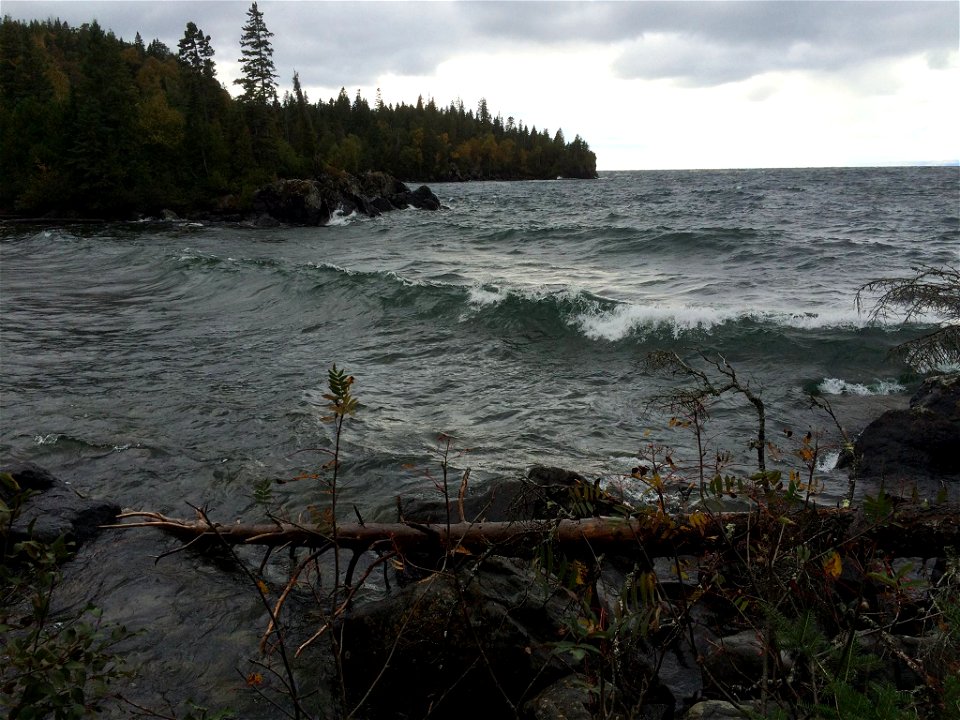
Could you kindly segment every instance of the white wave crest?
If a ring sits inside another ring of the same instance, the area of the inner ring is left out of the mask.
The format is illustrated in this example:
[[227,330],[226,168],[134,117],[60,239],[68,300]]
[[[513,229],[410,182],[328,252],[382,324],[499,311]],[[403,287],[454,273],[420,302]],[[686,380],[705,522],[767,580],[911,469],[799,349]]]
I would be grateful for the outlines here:
[[896,394],[904,391],[906,387],[896,381],[890,380],[878,381],[869,385],[849,382],[838,378],[825,378],[818,386],[818,390],[825,395],[854,395],[863,396]]
[[35,436],[34,441],[37,445],[52,445],[57,443],[60,439],[61,435],[57,433],[52,433],[45,435],[39,435]]
[[500,292],[498,288],[491,289],[487,287],[475,284],[468,289],[468,301],[471,305],[480,306],[488,306],[495,305],[506,298],[507,294]]
[[338,209],[329,218],[326,224],[328,226],[344,226],[349,224],[360,217],[355,211],[345,214],[342,210]]
[[708,307],[697,308],[683,307],[679,308],[658,306],[640,306],[629,304],[615,306],[612,310],[604,311],[599,309],[574,316],[571,320],[572,325],[578,327],[589,339],[615,341],[623,339],[638,329],[670,328],[675,337],[679,337],[681,333],[692,330],[709,330],[734,316],[732,313]]
[[822,472],[829,472],[835,469],[840,457],[840,451],[829,451],[819,456],[816,467],[817,471]]

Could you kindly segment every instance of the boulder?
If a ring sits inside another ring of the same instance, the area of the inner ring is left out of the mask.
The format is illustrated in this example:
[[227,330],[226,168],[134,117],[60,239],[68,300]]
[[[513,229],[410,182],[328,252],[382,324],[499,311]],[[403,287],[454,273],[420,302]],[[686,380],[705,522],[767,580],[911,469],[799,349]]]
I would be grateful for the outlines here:
[[684,720],[738,720],[752,716],[755,709],[751,706],[738,706],[724,700],[704,700],[691,707],[684,716]]
[[404,587],[379,602],[355,605],[347,612],[341,628],[348,699],[355,703],[370,690],[363,710],[367,718],[426,717],[463,717],[467,707],[469,717],[512,717],[511,705],[520,705],[569,671],[555,654],[551,643],[562,637],[565,622],[574,622],[576,608],[564,595],[552,593],[532,580],[532,571],[524,562],[495,559],[484,562],[479,572],[455,575],[439,573]]
[[440,210],[440,201],[432,191],[425,184],[414,191],[406,191],[389,196],[390,203],[401,209],[411,206],[418,209],[435,210]]
[[[592,720],[596,715],[591,709],[596,703],[597,690],[586,676],[578,675],[567,675],[546,688],[532,700],[528,702],[525,708],[528,714],[535,720]],[[618,714],[614,718],[624,717]]]
[[253,199],[253,208],[256,213],[263,214],[283,223],[312,226],[323,225],[328,222],[333,211],[321,192],[321,184],[310,180],[279,180],[257,190]]
[[865,428],[854,444],[854,453],[858,460],[858,477],[883,479],[888,485],[899,482],[930,479],[960,481],[960,400],[960,375],[954,374],[927,378],[911,399],[909,409],[891,410],[884,413]]
[[[9,538],[13,543],[31,539],[50,544],[62,535],[79,546],[96,536],[100,531],[102,525],[112,522],[120,511],[120,506],[106,501],[83,498],[63,482],[44,469],[31,463],[25,463],[0,469],[0,471],[11,475],[21,489],[30,493],[9,530]],[[0,494],[8,506],[16,493],[3,487]]]

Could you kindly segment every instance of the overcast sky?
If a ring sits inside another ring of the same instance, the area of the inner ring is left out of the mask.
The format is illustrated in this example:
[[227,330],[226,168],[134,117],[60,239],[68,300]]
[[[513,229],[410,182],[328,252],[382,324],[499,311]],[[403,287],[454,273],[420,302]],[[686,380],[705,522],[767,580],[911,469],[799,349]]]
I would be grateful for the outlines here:
[[[445,106],[459,97],[471,108],[484,96],[492,112],[553,132],[561,126],[568,140],[579,133],[597,154],[599,170],[629,169],[841,166],[957,161],[960,157],[960,2],[937,2],[797,2],[333,2],[261,0],[258,5],[271,32],[281,91],[288,89],[295,69],[310,100],[328,100],[344,85],[352,99],[358,89],[372,103],[379,87],[386,103],[415,103],[419,94]],[[155,0],[45,2],[41,0],[3,0],[1,13],[20,19],[58,17],[76,26],[94,19],[128,41],[139,31],[146,42],[157,37],[175,51],[187,21],[193,21],[212,38],[219,79],[235,94],[240,34],[250,2]]]

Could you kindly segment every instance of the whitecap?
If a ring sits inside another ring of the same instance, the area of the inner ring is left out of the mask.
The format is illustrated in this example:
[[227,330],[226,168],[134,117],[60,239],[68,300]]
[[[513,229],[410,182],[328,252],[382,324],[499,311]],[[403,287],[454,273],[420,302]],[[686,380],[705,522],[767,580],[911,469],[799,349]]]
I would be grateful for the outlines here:
[[840,451],[829,451],[820,455],[817,462],[816,469],[819,472],[829,472],[835,470],[840,457]]
[[851,395],[866,396],[898,394],[906,389],[902,384],[894,380],[888,380],[878,381],[869,385],[849,382],[839,378],[825,378],[818,386],[819,393],[826,395]]
[[46,435],[39,435],[35,436],[34,440],[36,444],[41,445],[52,445],[57,443],[61,436],[60,434],[56,433],[51,433]]
[[328,226],[344,226],[349,224],[358,217],[355,211],[349,213],[345,213],[341,210],[336,210],[329,218],[326,224]]
[[476,284],[469,288],[468,293],[468,301],[471,305],[482,306],[487,306],[494,305],[505,299],[506,295],[497,288],[489,286],[483,286]]
[[599,340],[617,341],[626,337],[637,329],[665,327],[670,328],[675,338],[684,332],[697,329],[707,331],[729,319],[730,313],[707,307],[694,308],[686,307],[642,306],[630,304],[620,304],[609,310],[598,309],[574,316],[570,322],[576,326],[590,339]]

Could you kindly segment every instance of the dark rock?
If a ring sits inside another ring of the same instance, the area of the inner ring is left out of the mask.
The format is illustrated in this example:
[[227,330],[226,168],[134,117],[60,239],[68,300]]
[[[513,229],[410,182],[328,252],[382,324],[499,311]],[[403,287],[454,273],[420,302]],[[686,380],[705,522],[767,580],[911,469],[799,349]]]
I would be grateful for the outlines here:
[[[703,663],[704,677],[707,682],[715,687],[745,686],[750,688],[763,674],[764,656],[768,651],[759,633],[754,630],[745,630],[738,633],[720,638],[713,649],[704,656]],[[791,658],[784,653],[780,653],[781,666],[787,670],[792,666]]]
[[462,717],[467,707],[469,717],[512,717],[510,703],[520,705],[568,671],[554,654],[550,643],[561,637],[565,622],[573,622],[576,610],[564,596],[552,594],[532,580],[529,566],[515,561],[490,560],[475,574],[436,574],[423,581],[405,587],[378,602],[353,607],[345,617],[343,627],[344,671],[349,699],[356,703],[383,669],[364,706],[365,717],[375,718],[432,717]]
[[[21,490],[39,492],[47,491],[57,485],[59,481],[47,470],[32,463],[25,463],[5,468],[0,471],[10,474],[18,484]],[[13,491],[0,485],[0,495],[8,504],[13,496]]]
[[[113,503],[83,498],[62,482],[40,467],[28,463],[4,468],[0,472],[9,473],[23,490],[30,490],[36,493],[30,495],[10,529],[10,541],[18,542],[32,538],[49,544],[62,535],[79,546],[96,536],[101,530],[101,525],[111,523],[120,511],[120,507]],[[4,490],[4,500],[9,503],[12,493]]]
[[926,379],[911,399],[909,409],[887,411],[867,426],[854,444],[854,455],[859,459],[858,472],[860,478],[882,478],[889,482],[921,480],[927,478],[947,480],[960,480],[960,406],[960,375],[945,375]]
[[401,209],[392,204],[390,200],[386,197],[374,197],[369,203],[380,212],[388,212]]
[[751,715],[747,713],[754,709],[750,706],[746,706],[746,711],[725,700],[706,700],[698,703],[690,708],[684,716],[684,720],[740,720]]
[[269,228],[272,227],[279,227],[282,223],[278,220],[270,215],[266,214],[262,214],[253,219],[253,224],[257,227]]
[[370,198],[384,198],[397,194],[409,192],[409,188],[405,184],[393,177],[383,172],[366,172],[360,180],[360,185],[362,194]]
[[279,180],[256,191],[253,200],[254,212],[265,213],[276,220],[284,223],[313,226],[327,224],[332,213],[329,205],[321,192],[321,187],[316,181],[306,180]]
[[527,713],[535,720],[590,720],[596,716],[590,708],[594,704],[596,688],[592,686],[588,678],[581,675],[566,675],[546,688],[525,706]]
[[330,171],[310,180],[279,180],[256,191],[253,200],[254,213],[268,216],[282,223],[311,226],[326,225],[335,213],[346,215],[356,212],[371,216],[411,206],[422,209],[435,210],[440,208],[440,202],[427,186],[423,186],[412,192],[403,183],[384,173],[367,173],[361,179],[344,172]]
[[414,191],[407,191],[394,194],[389,196],[389,202],[400,209],[412,206],[418,209],[433,210],[439,210],[441,206],[439,199],[436,196],[427,186],[422,186]]
[[[619,503],[579,473],[561,468],[536,465],[529,469],[526,478],[502,480],[490,484],[481,493],[468,493],[464,500],[464,514],[467,521],[498,521],[544,519],[563,517],[583,517],[616,513]],[[430,523],[447,521],[447,510],[442,498],[416,498],[403,500],[402,511],[404,519]],[[450,502],[450,521],[460,521],[458,504],[455,498]]]

